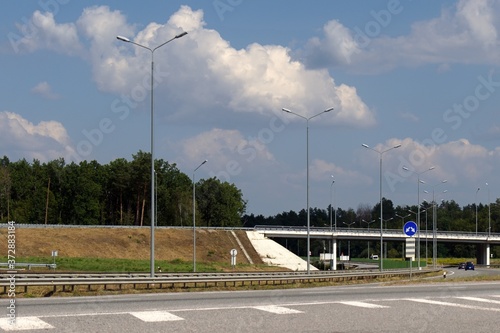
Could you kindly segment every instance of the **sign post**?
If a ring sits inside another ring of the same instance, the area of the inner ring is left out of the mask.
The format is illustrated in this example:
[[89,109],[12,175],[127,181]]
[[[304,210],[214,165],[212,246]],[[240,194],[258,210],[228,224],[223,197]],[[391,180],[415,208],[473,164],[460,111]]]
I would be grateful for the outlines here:
[[[412,237],[417,233],[418,229],[417,224],[413,221],[409,221],[404,224],[403,231],[406,236],[411,237]],[[410,281],[412,277],[412,268],[413,264],[412,262],[415,255],[415,246],[412,246],[411,250],[408,247],[408,240],[407,242],[406,255],[407,259],[408,257],[410,258],[409,263],[410,261]],[[414,244],[414,239],[411,240],[413,240],[413,244]]]
[[231,265],[234,270],[236,263],[236,259],[237,251],[236,249],[232,249],[230,250],[231,258]]

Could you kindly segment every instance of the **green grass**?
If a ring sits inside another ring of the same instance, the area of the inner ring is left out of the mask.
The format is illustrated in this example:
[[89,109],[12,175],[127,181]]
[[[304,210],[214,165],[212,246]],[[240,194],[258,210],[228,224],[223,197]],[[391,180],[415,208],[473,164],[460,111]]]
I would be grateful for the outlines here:
[[[150,272],[150,260],[117,259],[101,258],[75,258],[57,257],[55,262],[57,266],[56,271],[95,272],[120,272],[124,273],[133,272]],[[193,272],[193,261],[184,261],[180,259],[175,259],[170,261],[160,260],[155,261],[155,269],[157,272],[160,266],[162,272]],[[210,263],[196,262],[196,270],[199,272],[219,272],[232,270],[231,264],[221,263]],[[19,257],[15,259],[17,263],[34,263],[53,264],[53,257]],[[270,270],[272,267],[265,265],[236,264],[235,269],[237,271],[266,270]],[[47,271],[46,268],[33,267],[30,271]],[[7,258],[0,256],[0,262],[7,262]],[[27,268],[18,266],[18,269]]]
[[[103,258],[73,258],[57,257],[55,262],[57,266],[56,271],[74,271],[97,272],[150,272],[150,260],[115,259]],[[193,270],[193,263],[176,259],[171,261],[155,260],[156,269],[161,266],[162,272],[188,272]],[[16,262],[21,263],[40,263],[49,264],[53,263],[53,257],[25,257],[21,258],[16,258]],[[197,263],[197,270],[205,272],[217,272],[223,269],[220,264],[211,264]],[[0,257],[0,262],[7,262],[6,257]],[[41,270],[41,268],[34,267],[30,270],[34,271]],[[17,268],[25,268],[19,266]]]

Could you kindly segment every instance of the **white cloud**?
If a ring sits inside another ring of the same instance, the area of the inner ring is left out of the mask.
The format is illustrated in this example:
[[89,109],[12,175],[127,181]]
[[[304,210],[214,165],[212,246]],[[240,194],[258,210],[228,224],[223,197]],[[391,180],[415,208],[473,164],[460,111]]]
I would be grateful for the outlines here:
[[492,1],[486,0],[466,1],[462,0],[457,7],[457,17],[464,19],[472,37],[483,44],[485,47],[497,45],[497,32],[494,23],[494,14],[492,8]]
[[[104,6],[86,8],[76,23],[56,24],[52,15],[35,12],[32,19],[46,22],[39,25],[39,33],[30,50],[43,47],[73,54],[82,48],[78,37],[87,39],[90,44],[90,52],[81,52],[83,58],[89,56],[94,78],[101,90],[127,95],[135,102],[141,102],[146,99],[149,89],[151,54],[143,48],[116,40],[116,35],[123,35],[140,44],[152,48],[158,46],[184,30],[190,34],[155,51],[155,81],[158,100],[169,99],[172,110],[178,111],[172,117],[191,117],[190,113],[201,109],[212,110],[209,119],[216,120],[227,112],[240,112],[267,115],[280,111],[285,106],[307,117],[333,106],[339,113],[323,121],[357,127],[372,126],[375,122],[373,113],[356,93],[356,88],[343,84],[337,84],[326,70],[307,69],[304,64],[291,58],[289,49],[278,45],[263,45],[256,43],[239,50],[235,49],[214,30],[206,29],[202,10],[195,11],[184,5],[164,23],[151,23],[135,34],[136,27],[127,23],[123,14],[118,11],[113,11]],[[345,49],[339,56],[347,59],[353,51],[353,41],[341,36],[347,32],[338,25],[331,28],[338,37],[331,37],[336,40],[344,39]]]
[[[255,169],[262,170],[263,166],[275,163],[274,157],[270,152],[265,144],[259,140],[246,138],[238,130],[225,130],[216,128],[202,133],[179,143],[172,144],[172,149],[177,149],[179,154],[182,158],[181,164],[187,167],[199,164],[203,159],[208,159],[211,163],[206,166],[216,174],[222,171],[226,171],[232,176],[239,175],[245,168],[247,173],[249,169]],[[247,167],[252,164],[252,168]]]
[[401,118],[409,121],[414,123],[419,122],[419,119],[415,114],[407,112],[403,112],[405,113],[401,113],[400,116]]
[[[324,28],[324,34],[322,38],[312,38],[302,53],[307,56],[305,61],[311,68],[335,66],[339,64],[350,67],[353,71],[364,73],[378,72],[391,69],[398,66],[413,66],[432,63],[440,65],[447,64],[439,70],[447,68],[454,63],[475,63],[500,64],[497,55],[500,50],[500,44],[498,40],[498,18],[500,14],[500,3],[488,0],[461,0],[454,7],[443,9],[439,17],[413,24],[409,34],[395,37],[388,37],[383,31],[391,26],[380,27],[381,31],[377,36],[361,36],[362,30],[349,29],[343,26],[337,21],[329,21]],[[408,6],[401,9],[410,10]]]
[[[342,183],[349,185],[370,184],[371,182],[369,177],[356,171],[350,170],[329,162],[320,159],[316,159],[311,162],[310,171],[311,179],[319,182],[323,182],[327,179],[330,179],[332,174],[334,177],[334,179],[342,179]],[[302,174],[302,180],[304,177]]]
[[30,22],[23,24],[16,24],[21,34],[20,38],[15,38],[15,49],[23,49],[32,52],[38,49],[48,49],[65,54],[74,55],[81,54],[85,50],[79,40],[75,24],[71,23],[65,23],[63,24],[55,22],[53,13],[47,12],[43,13],[39,11],[35,11],[32,16]]
[[436,145],[426,145],[409,138],[401,140],[393,139],[386,144],[386,148],[398,141],[402,145],[398,150],[384,156],[384,165],[394,173],[406,179],[416,175],[402,170],[403,165],[415,172],[423,172],[432,166],[436,166],[434,170],[425,174],[425,178],[428,179],[430,184],[439,182],[445,179],[451,184],[455,186],[468,182],[472,183],[481,181],[482,177],[489,174],[494,171],[494,166],[500,162],[500,156],[480,145],[470,143],[467,139],[461,139],[456,141],[452,141]]
[[[9,151],[9,157],[14,160],[17,158],[37,159],[41,161],[48,161],[62,157],[74,155],[74,150],[66,130],[61,123],[54,121],[43,121],[37,124],[32,123],[15,113],[4,111],[0,113],[0,146],[2,151]],[[18,155],[12,157],[12,153]]]
[[60,97],[57,93],[53,92],[52,88],[46,81],[38,83],[35,87],[33,87],[31,91],[34,93],[38,94],[43,97],[49,99],[59,99]]

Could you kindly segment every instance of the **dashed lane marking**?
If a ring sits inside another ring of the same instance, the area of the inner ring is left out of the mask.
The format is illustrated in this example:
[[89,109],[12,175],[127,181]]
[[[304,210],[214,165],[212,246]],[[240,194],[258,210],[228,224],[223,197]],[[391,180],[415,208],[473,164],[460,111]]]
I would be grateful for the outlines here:
[[473,301],[480,302],[482,302],[494,304],[500,304],[500,301],[487,299],[483,298],[473,297],[457,297],[455,298],[461,299]]
[[35,329],[50,329],[55,327],[45,322],[37,317],[17,317],[14,323],[11,323],[9,318],[0,318],[0,328],[6,331],[34,330]]
[[355,301],[344,301],[340,302],[337,302],[341,304],[353,306],[365,308],[370,308],[374,309],[375,308],[389,308],[389,306],[379,305],[370,303]]
[[476,306],[461,304],[453,303],[438,301],[427,299],[406,299],[409,301],[428,304],[435,305],[439,305],[446,306],[463,308],[467,309],[482,310],[489,311],[500,312],[500,308],[489,308]]
[[301,311],[279,306],[269,305],[271,306],[257,306],[253,307],[253,308],[264,311],[277,314],[291,314],[304,313]]
[[185,319],[165,311],[143,311],[141,312],[130,312],[130,314],[139,319],[145,322],[155,322],[176,321],[183,320]]

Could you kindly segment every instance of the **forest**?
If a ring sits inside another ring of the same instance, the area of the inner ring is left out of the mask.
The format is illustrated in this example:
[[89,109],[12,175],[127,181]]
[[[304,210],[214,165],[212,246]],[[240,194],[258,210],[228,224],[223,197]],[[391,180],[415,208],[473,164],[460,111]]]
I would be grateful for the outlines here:
[[[103,166],[95,161],[66,164],[63,158],[44,163],[35,160],[30,163],[23,159],[12,163],[5,155],[0,161],[0,223],[13,220],[17,223],[78,225],[151,225],[151,154],[140,151],[129,161],[120,157]],[[160,159],[155,161],[156,222],[157,226],[183,226],[192,225],[193,209],[193,184],[189,176],[181,172],[175,165]],[[199,180],[196,184],[196,210],[197,225],[209,227],[220,227],[239,226],[241,217],[245,212],[246,203],[243,199],[241,191],[232,184],[211,178]]]
[[[66,164],[63,158],[44,163],[37,160],[29,162],[24,159],[12,162],[5,155],[0,161],[0,222],[15,221],[19,223],[69,225],[120,225],[151,226],[151,154],[140,151],[129,161],[120,157],[103,166],[96,161]],[[242,191],[232,184],[212,178],[197,180],[196,185],[196,225],[204,227],[240,227],[251,228],[258,225],[306,226],[307,210],[283,212],[273,216],[246,214],[246,204]],[[464,231],[484,233],[500,233],[500,198],[488,205],[472,204],[461,207],[453,200],[434,203],[424,202],[420,208],[421,218],[420,231],[431,233],[433,229],[433,211],[435,207],[437,219],[436,229],[440,231]],[[156,193],[156,226],[180,226],[187,227],[193,225],[193,180],[174,165],[160,159],[155,161]],[[380,229],[380,203],[372,206],[361,202],[356,209],[350,208],[331,207],[310,209],[310,227],[367,228]],[[394,206],[390,199],[383,198],[383,229],[400,229],[407,220],[416,221],[418,206]],[[471,245],[449,245],[441,244],[439,250],[440,256],[472,256],[475,248]],[[367,248],[366,243],[352,241],[346,250],[360,256],[366,255]],[[299,240],[290,244],[285,240],[277,240],[297,254],[305,254],[304,240]],[[326,249],[323,241],[312,241],[311,251],[316,255]],[[390,244],[388,256],[398,257],[401,253],[400,244]]]

